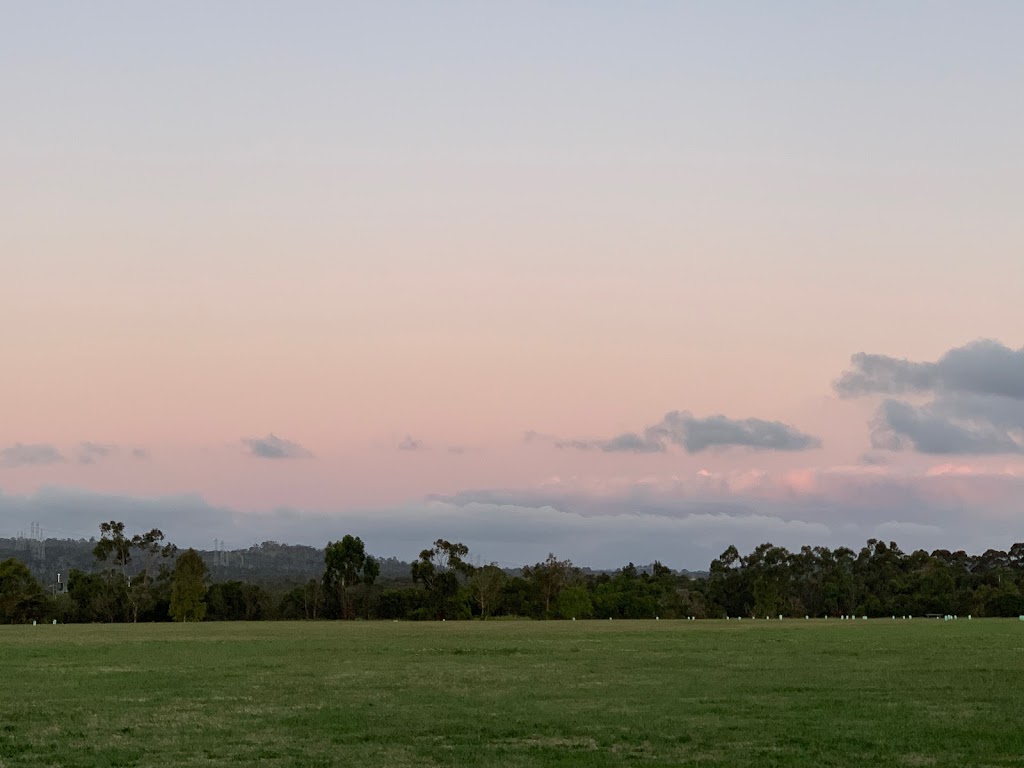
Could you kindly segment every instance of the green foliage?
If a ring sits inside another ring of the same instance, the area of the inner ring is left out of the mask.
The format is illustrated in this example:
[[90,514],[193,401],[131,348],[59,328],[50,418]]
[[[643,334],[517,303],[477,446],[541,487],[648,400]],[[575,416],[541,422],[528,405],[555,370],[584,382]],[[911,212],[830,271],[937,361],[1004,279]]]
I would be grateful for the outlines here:
[[986,616],[1013,617],[1024,615],[1024,596],[1014,586],[1008,586],[992,594],[984,603],[984,612]]
[[422,618],[428,612],[428,595],[423,589],[407,588],[391,589],[382,591],[377,602],[377,618],[392,620],[415,618]]
[[506,573],[493,563],[476,569],[469,580],[470,589],[474,599],[480,611],[481,618],[486,619],[494,609],[500,598],[502,590],[508,578]]
[[0,562],[0,623],[24,623],[34,620],[42,620],[46,611],[49,607],[49,602],[43,589],[32,575],[27,566],[19,560],[11,558]]
[[468,617],[472,614],[469,604],[469,592],[463,587],[475,568],[464,559],[468,554],[468,547],[460,543],[453,543],[443,539],[437,539],[432,548],[422,550],[417,561],[411,565],[411,574],[413,581],[423,583],[427,594],[425,605],[409,618],[449,620]]
[[101,538],[95,546],[93,551],[95,559],[102,564],[119,569],[126,577],[125,570],[131,561],[132,542],[124,534],[124,523],[116,521],[100,523]]
[[279,611],[280,617],[284,619],[296,619],[315,620],[322,615],[325,603],[324,590],[322,579],[310,579],[303,585],[296,586],[287,592],[280,602]]
[[85,623],[104,622],[111,623],[128,620],[125,608],[127,604],[127,582],[122,578],[111,579],[107,575],[88,573],[75,569],[70,572],[68,579],[68,595],[71,601],[71,613],[74,621]]
[[346,535],[340,541],[328,543],[325,552],[325,571],[323,577],[325,591],[334,599],[337,618],[346,619],[354,618],[349,593],[350,589],[360,584],[372,585],[379,574],[380,568],[376,559],[367,555],[362,538]]
[[[238,578],[216,581],[202,599],[208,619],[224,621],[337,618],[439,620],[519,617],[539,619],[608,618],[617,619],[794,616],[969,614],[976,616],[1014,616],[1024,613],[1024,542],[1003,551],[991,549],[977,556],[947,550],[903,552],[895,543],[872,539],[858,552],[848,548],[804,547],[795,552],[764,542],[745,555],[732,545],[711,563],[706,579],[676,573],[659,562],[641,568],[630,563],[617,571],[586,572],[552,553],[543,561],[512,572],[491,564],[476,568],[470,564],[468,546],[439,538],[408,567],[408,580],[394,557],[381,561],[367,554],[361,538],[347,534],[321,552],[324,569],[320,578],[297,581],[278,578],[267,584],[268,574],[286,574],[295,549],[305,563],[316,550],[267,542],[246,551],[246,570],[241,569],[242,554],[236,554]],[[165,562],[177,551],[158,529],[128,537],[121,522],[112,521],[101,524],[101,540],[90,547],[97,561],[97,572],[71,569],[67,592],[52,600],[44,591],[15,610],[9,596],[0,622],[27,615],[23,606],[37,604],[62,621],[88,623],[135,621],[166,621],[171,618],[172,574]],[[223,577],[229,572],[219,557],[214,574]]]
[[268,618],[271,604],[270,596],[264,588],[255,584],[233,580],[226,582],[214,583],[207,590],[205,600],[207,607],[206,619],[216,621],[254,621]]
[[193,549],[189,549],[179,557],[174,568],[170,603],[170,614],[173,619],[180,622],[193,621],[202,621],[206,614],[207,606],[204,600],[207,590],[205,581],[208,570],[200,555]]
[[558,599],[561,592],[569,583],[575,574],[572,563],[568,560],[559,560],[552,552],[545,561],[523,569],[524,578],[534,581],[538,588],[543,604],[543,616],[547,618],[552,616],[552,606]]
[[[164,534],[156,528],[144,533],[127,538],[124,524],[117,521],[100,523],[101,537],[93,549],[93,555],[111,584],[100,601],[95,603],[98,613],[110,621],[123,620],[138,621],[141,615],[161,612],[158,606],[162,596],[156,580],[167,577],[166,560],[173,557],[178,549],[172,544],[164,542]],[[142,563],[131,572],[131,564],[137,559]]]
[[558,616],[562,619],[584,619],[591,618],[593,614],[593,607],[590,595],[584,585],[574,585],[561,591],[557,599]]

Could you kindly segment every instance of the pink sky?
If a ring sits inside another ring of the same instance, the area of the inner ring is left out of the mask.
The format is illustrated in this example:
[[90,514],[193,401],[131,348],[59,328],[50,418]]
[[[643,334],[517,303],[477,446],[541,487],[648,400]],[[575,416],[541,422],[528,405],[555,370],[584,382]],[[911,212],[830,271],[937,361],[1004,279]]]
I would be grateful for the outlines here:
[[[424,37],[418,10],[398,19],[364,8],[345,22],[326,4],[304,21],[263,8],[237,36],[234,16],[219,13],[200,28],[153,11],[128,13],[107,27],[70,9],[63,20],[20,9],[24,39],[0,54],[0,67],[24,74],[0,87],[11,120],[0,126],[0,449],[50,445],[67,460],[31,464],[10,453],[0,472],[0,492],[26,497],[51,486],[142,498],[194,492],[216,505],[253,512],[288,507],[335,513],[385,508],[472,489],[537,490],[556,477],[586,484],[765,471],[776,486],[801,494],[838,467],[862,467],[884,390],[841,399],[832,386],[858,352],[929,363],[977,339],[997,339],[1012,353],[1024,346],[1024,225],[1020,216],[1024,118],[1017,92],[1024,68],[1013,20],[891,9],[885,25],[862,13],[840,20],[789,8],[801,22],[758,35],[725,12],[658,9],[651,18],[608,7],[504,14],[476,11]],[[651,426],[674,411],[780,423],[821,440],[820,449],[781,451],[736,446],[689,453],[674,444],[649,454],[575,450],[522,438],[530,430],[558,439],[602,441]],[[1024,469],[1020,451],[933,452],[909,439],[873,473],[920,477],[952,462],[985,476]],[[305,448],[311,458],[270,459],[251,456],[243,440],[272,434]],[[896,398],[933,411],[947,407],[945,384]],[[77,460],[82,441],[119,447],[88,465]],[[1011,447],[1024,439],[1013,414],[1004,425]],[[367,29],[395,43],[384,51],[364,42]],[[62,53],[44,58],[32,41],[46,38]],[[976,412],[941,416],[977,428]],[[0,519],[0,536],[28,524]],[[398,450],[406,436],[422,443],[420,451]],[[942,72],[967,60],[956,79]],[[992,499],[976,488],[979,510]]]

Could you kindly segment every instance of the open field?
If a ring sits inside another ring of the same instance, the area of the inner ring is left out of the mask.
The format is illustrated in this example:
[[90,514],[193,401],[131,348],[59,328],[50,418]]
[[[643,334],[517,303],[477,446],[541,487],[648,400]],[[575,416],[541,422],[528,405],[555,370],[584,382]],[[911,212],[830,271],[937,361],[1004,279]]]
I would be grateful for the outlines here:
[[262,765],[515,766],[552,765],[789,765],[1024,766],[1024,623],[1007,620],[921,621],[582,622],[312,623],[0,627],[0,766]]

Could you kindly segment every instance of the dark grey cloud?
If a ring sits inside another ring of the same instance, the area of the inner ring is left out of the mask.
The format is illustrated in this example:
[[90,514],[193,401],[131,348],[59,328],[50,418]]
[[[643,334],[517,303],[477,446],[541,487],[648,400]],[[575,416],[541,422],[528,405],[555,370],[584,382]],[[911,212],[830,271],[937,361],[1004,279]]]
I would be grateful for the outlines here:
[[162,497],[141,497],[104,493],[45,486],[32,495],[9,495],[0,490],[0,536],[11,536],[11,531],[25,529],[31,521],[40,521],[46,535],[64,538],[87,538],[99,535],[98,524],[112,519],[124,522],[130,530],[148,530],[157,526],[166,533],[171,541],[189,546],[210,546],[213,537],[233,531],[239,546],[252,543],[253,539],[240,536],[240,530],[233,525],[235,511],[209,504],[199,494],[184,494]]
[[828,544],[836,537],[827,524],[795,518],[786,519],[755,506],[673,501],[619,499],[615,502],[565,494],[550,499],[528,493],[509,493],[503,502],[466,497],[415,501],[393,507],[332,513],[281,509],[268,513],[251,514],[210,504],[198,496],[135,498],[50,488],[28,497],[0,495],[0,518],[11,530],[0,529],[0,535],[10,535],[26,521],[39,520],[50,536],[93,537],[101,520],[122,520],[131,531],[159,527],[179,546],[209,546],[215,537],[225,541],[233,548],[268,540],[319,546],[348,532],[361,536],[374,554],[409,559],[438,536],[466,543],[474,556],[512,566],[540,561],[551,551],[592,567],[613,567],[656,559],[677,567],[702,568],[731,543],[747,550],[766,540],[797,548],[804,544]]
[[411,435],[407,435],[399,444],[397,448],[401,451],[418,451],[425,450],[426,447],[422,440],[414,439]]
[[66,460],[57,448],[50,444],[24,444],[19,442],[0,451],[0,467],[16,468],[14,467],[48,465],[62,462]]
[[904,394],[952,393],[1002,397],[1024,400],[1024,348],[1014,350],[995,340],[979,340],[948,351],[935,362],[916,362],[878,354],[857,353],[851,357],[851,369],[843,373],[834,384],[836,390],[842,397],[855,397],[876,394],[896,395]]
[[711,448],[741,446],[761,450],[788,451],[801,451],[821,447],[821,441],[817,438],[801,432],[793,427],[780,422],[751,418],[740,420],[733,420],[721,415],[700,419],[696,419],[684,414],[681,421],[683,432],[683,445],[690,454]]
[[266,540],[321,546],[348,533],[361,536],[373,554],[411,559],[438,536],[467,543],[472,556],[511,567],[541,561],[551,550],[580,564],[596,567],[618,567],[631,560],[638,563],[658,559],[675,567],[703,568],[731,542],[748,549],[765,540],[797,547],[805,543],[827,543],[831,535],[826,524],[788,519],[746,508],[709,505],[666,510],[625,505],[621,498],[615,509],[601,501],[591,503],[584,497],[561,496],[552,504],[529,493],[513,494],[506,503],[471,498],[419,500],[392,507],[334,512],[281,509],[253,514],[208,503],[197,495],[152,498],[120,496],[48,487],[31,496],[0,495],[0,536],[12,536],[31,521],[39,521],[48,536],[83,538],[98,535],[98,523],[112,519],[123,521],[129,531],[158,527],[178,546],[211,547],[214,537],[226,542],[229,548],[242,548]]
[[250,455],[261,458],[270,459],[291,459],[312,458],[313,454],[309,450],[297,443],[279,437],[271,433],[261,438],[243,438],[242,442],[247,446]]
[[438,536],[465,542],[480,559],[514,566],[539,561],[550,551],[584,565],[607,568],[657,559],[674,567],[701,569],[731,543],[746,551],[767,540],[796,550],[802,545],[860,546],[870,537],[896,540],[905,550],[940,547],[980,552],[992,546],[1004,549],[1014,540],[1007,531],[1024,493],[1024,477],[1018,475],[930,474],[891,474],[873,466],[857,472],[818,472],[810,490],[792,490],[783,478],[755,488],[746,484],[742,472],[711,478],[699,474],[596,488],[559,484],[532,490],[483,489],[371,509],[317,510],[280,509],[256,513],[214,505],[195,495],[146,498],[46,487],[32,495],[0,495],[0,536],[10,536],[39,520],[48,535],[86,537],[97,535],[101,520],[122,520],[130,530],[162,529],[177,545],[209,547],[217,537],[236,549],[267,540],[320,546],[347,533],[360,535],[374,554],[410,559]]
[[[1003,474],[891,474],[872,466],[861,473],[819,472],[814,490],[794,493],[779,485],[765,495],[730,487],[730,481],[655,487],[640,483],[610,492],[591,493],[563,487],[526,491],[475,490],[437,499],[466,509],[475,505],[494,510],[547,509],[593,522],[592,531],[607,531],[623,537],[623,551],[637,563],[652,553],[664,562],[688,568],[702,567],[732,542],[742,550],[768,540],[794,549],[804,545],[850,546],[856,548],[872,537],[896,540],[904,549],[964,548],[973,552],[1010,545],[1005,521],[1012,517],[1024,488],[1024,476]],[[584,535],[585,541],[564,544],[567,553],[591,549],[593,560],[614,560],[615,541],[596,542]],[[660,530],[665,540],[654,541],[654,531]],[[628,531],[631,520],[638,531]]]
[[1024,402],[1000,397],[966,397],[940,398],[923,406],[888,398],[881,405],[873,425],[871,439],[873,448],[894,451],[910,448],[920,453],[938,455],[968,454],[975,455],[1024,453]]
[[934,363],[918,363],[876,354],[858,353],[851,356],[852,369],[844,372],[834,384],[835,391],[843,397],[856,397],[871,394],[901,394],[909,392],[926,392],[936,388],[937,378]]
[[527,432],[525,440],[549,442],[560,448],[583,450],[600,450],[605,452],[660,453],[667,451],[670,445],[677,445],[692,454],[711,449],[744,448],[769,451],[802,451],[820,447],[821,440],[784,423],[753,418],[732,419],[720,414],[700,419],[685,411],[671,411],[659,422],[640,432],[627,432],[602,440],[570,440],[560,439],[534,432]]
[[922,403],[890,398],[882,402],[872,423],[871,444],[874,449],[896,451],[910,449],[920,453],[939,455],[954,454],[975,455],[1024,453],[1024,348],[1015,350],[993,340],[980,340],[950,350],[935,361],[918,362],[881,355],[860,353],[851,357],[851,369],[843,373],[835,383],[835,389],[843,397],[858,397],[881,394],[931,397],[929,401]]
[[77,451],[77,459],[79,463],[86,464],[92,464],[99,460],[115,455],[119,452],[119,446],[112,444],[106,444],[84,441],[79,444]]
[[622,433],[600,443],[601,450],[608,452],[654,453],[666,451],[665,435],[659,431],[650,429],[641,434],[630,432]]

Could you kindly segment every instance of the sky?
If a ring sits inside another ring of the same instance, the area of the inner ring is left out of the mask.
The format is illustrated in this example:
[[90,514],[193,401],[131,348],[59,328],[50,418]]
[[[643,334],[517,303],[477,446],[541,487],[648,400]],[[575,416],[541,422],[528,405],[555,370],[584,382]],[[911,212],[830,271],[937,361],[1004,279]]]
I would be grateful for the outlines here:
[[159,526],[181,545],[243,547],[264,539],[319,545],[351,532],[373,552],[410,559],[437,537],[466,541],[480,562],[533,563],[551,552],[597,568],[659,560],[674,567],[700,569],[730,544],[859,546],[874,536],[910,549],[1004,549],[1024,537],[1024,203],[1023,6],[1016,2],[782,3],[483,3],[181,2],[170,5],[102,1],[5,3],[0,55],[0,533],[9,537],[39,521],[48,536],[90,536],[113,514],[137,527]]

